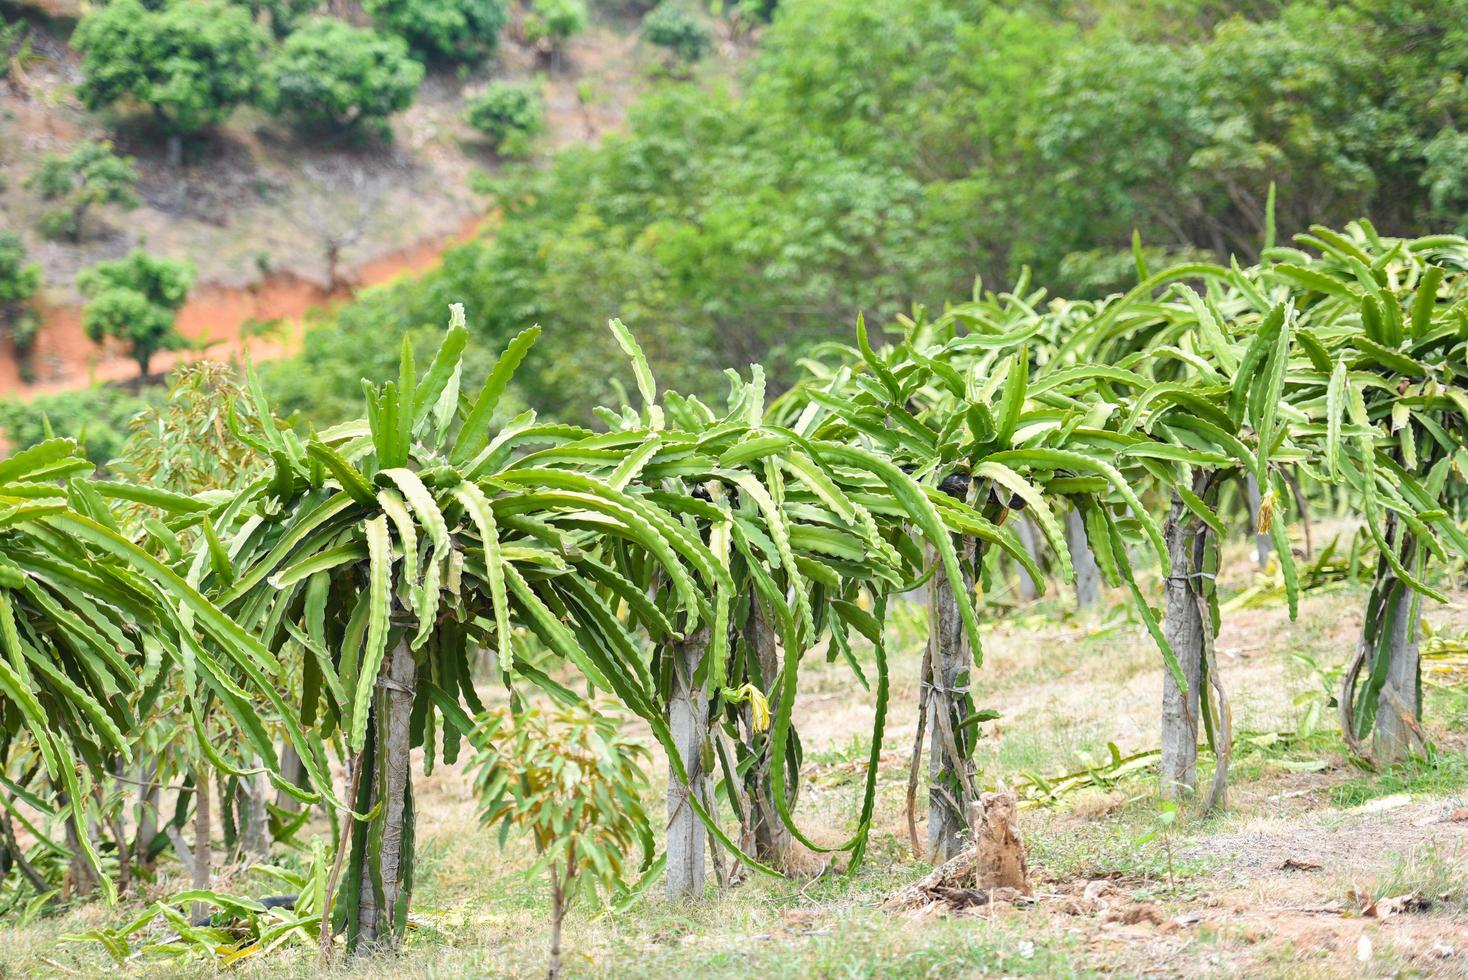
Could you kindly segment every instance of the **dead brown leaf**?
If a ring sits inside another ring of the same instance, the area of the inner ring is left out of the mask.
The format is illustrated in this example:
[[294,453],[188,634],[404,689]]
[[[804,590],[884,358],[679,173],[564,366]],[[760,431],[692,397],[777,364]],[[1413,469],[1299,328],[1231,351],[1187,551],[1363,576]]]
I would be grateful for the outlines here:
[[1128,926],[1146,923],[1154,925],[1161,925],[1164,920],[1164,915],[1158,906],[1147,903],[1132,903],[1109,912],[1105,918],[1104,922],[1113,922]]
[[1323,868],[1320,864],[1292,857],[1286,859],[1279,867],[1280,870],[1306,871],[1315,871]]
[[1350,897],[1359,904],[1361,915],[1365,917],[1384,919],[1400,914],[1426,911],[1431,908],[1432,901],[1415,892],[1394,896],[1377,898],[1357,889],[1352,891]]

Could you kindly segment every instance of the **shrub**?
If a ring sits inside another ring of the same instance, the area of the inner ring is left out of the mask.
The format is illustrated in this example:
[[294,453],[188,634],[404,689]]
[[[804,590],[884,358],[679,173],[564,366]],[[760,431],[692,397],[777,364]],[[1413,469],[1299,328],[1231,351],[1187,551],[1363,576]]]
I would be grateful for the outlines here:
[[149,107],[173,134],[189,133],[223,120],[236,105],[250,101],[256,91],[266,39],[246,9],[216,0],[173,0],[153,10],[136,0],[113,0],[85,15],[72,36],[72,45],[81,55],[84,78],[78,90],[87,108],[95,110],[129,98]]
[[106,337],[114,337],[124,342],[138,365],[142,376],[148,376],[151,358],[157,351],[179,349],[185,342],[175,329],[176,313],[186,300],[194,275],[193,267],[186,262],[153,257],[140,250],[134,250],[124,259],[100,263],[77,274],[77,286],[89,300],[83,312],[83,326],[89,338],[98,344]]
[[525,84],[498,82],[489,86],[484,92],[468,101],[465,113],[465,120],[488,138],[497,150],[508,155],[523,155],[528,152],[531,138],[543,130],[544,125],[542,100],[535,87]]
[[48,201],[56,202],[58,206],[46,212],[41,219],[41,231],[49,237],[64,237],[80,242],[86,213],[94,205],[116,204],[128,210],[138,207],[139,201],[134,191],[138,176],[133,157],[115,155],[111,141],[84,141],[66,155],[47,154],[26,184]]
[[0,401],[0,430],[14,451],[25,449],[55,435],[76,438],[91,461],[102,467],[115,457],[129,437],[129,421],[162,396],[153,389],[147,389],[141,394],[134,394],[120,386],[108,385],[37,397],[26,402]]
[[40,269],[36,264],[27,262],[23,243],[12,233],[0,231],[0,332],[9,333],[25,374],[28,356],[40,323],[31,305],[34,296],[40,285]]
[[424,67],[409,57],[407,44],[400,37],[383,35],[371,30],[356,28],[333,18],[314,18],[288,36],[265,65],[263,104],[272,112],[290,116],[305,126],[326,124],[348,129],[363,125],[384,129],[387,117],[411,104],[424,75]]
[[679,61],[689,64],[699,61],[711,51],[713,44],[713,37],[705,22],[690,10],[678,3],[665,0],[659,6],[647,14],[642,23],[642,33],[649,43],[669,50]]
[[510,18],[505,0],[364,0],[363,7],[379,26],[403,37],[416,52],[428,57],[463,60],[474,60],[493,53],[498,44],[498,35]]

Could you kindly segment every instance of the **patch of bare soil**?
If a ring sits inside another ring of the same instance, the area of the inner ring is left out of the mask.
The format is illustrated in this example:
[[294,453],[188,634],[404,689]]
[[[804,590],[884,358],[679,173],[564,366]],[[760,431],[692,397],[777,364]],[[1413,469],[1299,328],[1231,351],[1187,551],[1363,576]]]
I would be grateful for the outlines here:
[[[1468,977],[1468,799],[1386,796],[1346,810],[1333,806],[1331,789],[1362,774],[1329,749],[1307,772],[1265,765],[1263,775],[1235,778],[1230,790],[1232,810],[1209,829],[1191,817],[1173,845],[1158,837],[1140,847],[1131,839],[1141,833],[1116,818],[1146,787],[1078,792],[1053,809],[1021,811],[1018,830],[1025,841],[1068,856],[1062,872],[1029,854],[1034,886],[1029,894],[980,887],[960,860],[893,894],[883,908],[921,923],[938,916],[1003,921],[1040,943],[1061,937],[1080,943],[1082,967],[1130,975],[1382,976],[1405,971],[1413,975]],[[1060,733],[1082,732],[1091,741],[1113,740],[1130,752],[1155,744],[1161,669],[1144,640],[1130,644],[1127,627],[1086,643],[1085,656],[1075,656],[1073,625],[1020,622],[993,630],[977,682],[1004,718],[986,728],[985,751],[1002,760],[1009,739],[1040,743],[1046,773],[1066,770]],[[1274,606],[1239,609],[1226,618],[1220,642],[1226,683],[1257,728],[1291,730],[1304,709],[1294,698],[1318,688],[1320,680],[1290,660],[1294,651],[1310,653],[1327,669],[1351,650],[1361,620],[1349,591],[1307,594],[1296,623]],[[1448,605],[1425,610],[1436,630],[1461,630],[1468,605],[1459,591]],[[840,744],[840,725],[858,713],[840,702],[822,704],[815,730]],[[876,822],[882,833],[905,841],[899,802],[889,794]],[[895,697],[888,730],[910,745],[909,699]],[[1463,736],[1436,728],[1432,734],[1442,755],[1462,757]],[[1170,845],[1180,873],[1170,885],[1159,858]],[[1145,874],[1136,866],[1139,852],[1150,859]]]
[[[976,871],[987,848],[971,849],[888,898],[882,908],[919,922],[939,917],[1004,918],[1037,935],[1067,933],[1080,939],[1088,966],[1163,974],[1379,975],[1409,964],[1418,975],[1468,976],[1468,883],[1461,875],[1468,866],[1468,812],[1450,800],[1422,804],[1367,807],[1345,815],[1314,814],[1302,822],[1205,836],[1179,849],[1178,858],[1205,858],[1212,870],[1173,889],[1149,878],[1117,874],[1109,877],[1056,877],[1039,868],[1032,888],[994,886]],[[1450,870],[1430,891],[1400,872],[1400,864],[1425,854]]]

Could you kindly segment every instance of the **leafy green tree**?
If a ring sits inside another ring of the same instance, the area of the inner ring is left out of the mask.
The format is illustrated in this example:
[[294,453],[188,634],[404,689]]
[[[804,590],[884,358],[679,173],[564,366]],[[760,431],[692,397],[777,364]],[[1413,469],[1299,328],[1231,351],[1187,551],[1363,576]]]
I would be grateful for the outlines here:
[[409,57],[407,44],[400,38],[358,28],[333,18],[314,18],[292,32],[269,58],[264,67],[262,102],[273,112],[290,116],[305,126],[331,125],[343,129],[365,126],[385,131],[388,116],[411,105],[424,74],[423,66]]
[[[1177,193],[1170,185],[1204,144],[1207,119],[1201,110],[1196,78],[1185,56],[1170,47],[1121,40],[1077,49],[1052,72],[1044,102],[1054,107],[1036,127],[1035,142],[1048,192],[1057,200],[1053,210],[1036,218],[1045,225],[1050,239],[1027,236],[1020,253],[1050,273],[1054,260],[1102,241],[1118,249],[1139,226],[1149,242],[1155,205],[1164,195],[1176,203]],[[1050,252],[1051,258],[1029,253],[1030,245]]]
[[88,141],[79,144],[67,155],[47,154],[27,183],[47,201],[55,202],[58,206],[42,215],[41,230],[49,237],[64,237],[76,242],[81,240],[85,215],[92,206],[111,204],[130,210],[138,206],[139,200],[134,191],[138,176],[133,157],[115,154],[111,141]]
[[691,64],[700,61],[713,49],[713,36],[704,20],[676,0],[664,0],[659,5],[647,14],[642,23],[642,34],[648,42],[669,51],[682,64]]
[[157,9],[150,9],[137,0],[115,0],[84,15],[72,37],[72,46],[81,54],[83,78],[78,90],[86,106],[94,110],[128,100],[147,106],[172,135],[188,134],[223,120],[237,105],[251,101],[257,88],[266,39],[247,9],[218,0],[170,0]]
[[113,337],[126,344],[142,375],[147,377],[152,356],[159,351],[179,349],[186,343],[175,327],[178,311],[186,300],[194,278],[194,268],[187,262],[154,257],[137,248],[122,259],[100,263],[77,274],[78,287],[88,300],[83,312],[83,326],[89,338],[99,344],[105,337]]
[[414,51],[426,57],[465,61],[474,61],[493,54],[497,47],[499,34],[510,19],[506,0],[364,0],[363,8],[382,29],[398,34],[408,41]]
[[17,236],[7,231],[0,231],[0,330],[9,335],[23,368],[28,362],[28,356],[39,328],[39,320],[32,306],[33,298],[40,285],[41,273],[38,265],[27,262],[24,245]]
[[509,156],[521,156],[528,153],[532,138],[544,130],[543,103],[538,89],[532,84],[504,82],[496,82],[467,102],[464,116],[468,123],[488,138],[495,149]]
[[571,37],[585,30],[588,18],[585,0],[531,0],[530,8],[525,17],[523,27],[526,40],[533,44],[542,45],[555,52]]

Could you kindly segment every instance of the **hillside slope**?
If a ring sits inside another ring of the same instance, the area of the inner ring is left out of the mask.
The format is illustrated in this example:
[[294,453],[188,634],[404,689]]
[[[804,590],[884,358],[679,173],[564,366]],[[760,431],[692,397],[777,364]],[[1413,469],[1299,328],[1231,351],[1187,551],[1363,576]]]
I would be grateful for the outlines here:
[[[94,350],[81,334],[74,277],[80,269],[143,245],[152,253],[195,263],[198,286],[179,323],[188,338],[236,345],[242,323],[297,318],[312,306],[399,273],[421,269],[441,247],[472,233],[485,205],[471,187],[475,171],[496,172],[508,166],[462,118],[466,98],[495,80],[535,80],[545,100],[547,129],[536,142],[532,164],[569,145],[594,142],[623,123],[627,109],[660,71],[657,55],[638,39],[638,19],[593,6],[591,24],[552,61],[522,41],[514,23],[506,29],[496,56],[474,67],[432,66],[413,105],[391,119],[391,140],[302,132],[253,108],[238,109],[222,126],[187,141],[182,167],[168,164],[165,140],[145,115],[86,111],[73,92],[81,77],[78,56],[66,44],[77,13],[66,0],[47,0],[32,7],[3,6],[7,22],[22,16],[30,26],[32,55],[0,90],[0,226],[20,235],[43,275],[42,303],[47,322],[36,348],[34,385],[22,385],[11,350],[0,351],[0,393],[56,390],[130,375],[124,358]],[[46,205],[26,183],[47,153],[62,153],[86,139],[108,139],[138,162],[138,209],[94,208],[81,243],[46,240],[36,228]],[[368,22],[354,3],[344,17],[360,25]]]

